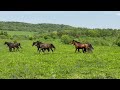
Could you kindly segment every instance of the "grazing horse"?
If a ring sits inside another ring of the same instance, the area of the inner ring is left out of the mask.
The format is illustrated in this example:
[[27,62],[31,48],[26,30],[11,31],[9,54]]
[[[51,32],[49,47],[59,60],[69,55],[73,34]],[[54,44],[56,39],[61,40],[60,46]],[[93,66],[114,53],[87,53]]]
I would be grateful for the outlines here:
[[12,50],[12,48],[15,52],[15,47],[18,51],[20,46],[20,48],[22,48],[20,44],[21,43],[16,43],[6,42],[5,41],[4,46],[6,43],[9,48],[10,53]]
[[[43,52],[47,49],[49,53],[50,49],[53,53],[53,49],[52,49],[53,47],[55,51],[55,46],[52,44],[43,43],[38,41],[37,42],[33,42],[33,46],[32,44],[33,47],[34,45],[37,46],[39,53],[42,49]],[[41,50],[38,49],[42,48],[41,49]]]
[[83,53],[87,51],[92,51],[92,49],[94,49],[91,44],[83,44],[77,41],[74,40],[70,43],[74,45],[75,45],[76,50],[74,51],[76,52],[78,48],[78,53],[80,48],[81,50],[82,48]]

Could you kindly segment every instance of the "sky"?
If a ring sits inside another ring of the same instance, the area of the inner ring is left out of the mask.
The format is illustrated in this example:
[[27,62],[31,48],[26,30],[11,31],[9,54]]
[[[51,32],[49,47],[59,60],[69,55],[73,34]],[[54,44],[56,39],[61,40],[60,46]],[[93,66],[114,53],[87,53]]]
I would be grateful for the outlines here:
[[77,27],[96,28],[105,28],[120,29],[120,11],[0,11],[0,21],[8,21],[23,22],[36,24],[41,23],[46,23],[59,24],[63,24],[72,26]]

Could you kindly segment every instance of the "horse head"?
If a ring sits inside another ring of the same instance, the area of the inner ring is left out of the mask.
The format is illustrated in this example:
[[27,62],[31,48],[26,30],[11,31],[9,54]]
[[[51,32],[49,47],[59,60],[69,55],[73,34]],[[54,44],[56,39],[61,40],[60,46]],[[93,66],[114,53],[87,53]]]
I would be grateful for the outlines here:
[[32,46],[34,46],[36,43],[37,42],[33,42]]
[[70,44],[74,44],[74,40],[73,39],[70,43]]
[[36,41],[37,42],[33,42],[32,46],[36,45],[35,46],[42,44],[42,42]]
[[4,45],[9,43],[7,42],[5,42]]

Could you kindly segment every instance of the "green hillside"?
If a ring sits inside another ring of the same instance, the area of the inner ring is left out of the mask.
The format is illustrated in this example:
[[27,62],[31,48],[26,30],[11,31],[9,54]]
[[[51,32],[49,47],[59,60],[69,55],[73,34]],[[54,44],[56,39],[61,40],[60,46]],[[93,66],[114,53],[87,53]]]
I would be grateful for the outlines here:
[[74,29],[74,27],[68,25],[58,24],[49,24],[45,23],[39,24],[35,24],[20,22],[0,22],[0,30],[15,31],[26,31],[39,32],[52,31],[56,31],[66,29]]

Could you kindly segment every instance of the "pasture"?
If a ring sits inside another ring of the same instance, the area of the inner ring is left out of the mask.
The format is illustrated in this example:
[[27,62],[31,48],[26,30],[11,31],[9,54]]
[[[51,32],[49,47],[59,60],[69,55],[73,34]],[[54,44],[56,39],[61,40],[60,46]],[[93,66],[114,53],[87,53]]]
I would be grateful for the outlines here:
[[105,46],[93,45],[94,48],[93,53],[85,53],[84,55],[80,49],[81,53],[79,52],[75,53],[75,48],[73,45],[69,44],[65,44],[61,43],[59,39],[45,41],[45,40],[42,42],[52,43],[55,45],[56,49],[53,53],[51,52],[47,52],[47,50],[44,54],[43,52],[39,53],[37,52],[37,48],[34,46],[32,46],[33,41],[27,40],[21,40],[17,41],[20,42],[22,47],[23,48],[19,50],[21,51],[13,52],[9,52],[8,47],[5,45],[4,44],[5,41],[11,41],[13,40],[1,39],[0,42],[0,79],[120,79],[120,47],[116,46]]

